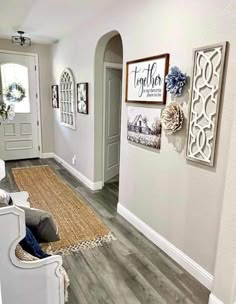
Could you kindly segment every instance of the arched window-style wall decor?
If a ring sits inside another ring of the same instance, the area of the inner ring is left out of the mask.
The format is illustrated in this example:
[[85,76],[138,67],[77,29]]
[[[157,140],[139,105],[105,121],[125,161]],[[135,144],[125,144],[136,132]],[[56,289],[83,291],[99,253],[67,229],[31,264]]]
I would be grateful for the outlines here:
[[74,77],[71,70],[68,68],[63,71],[63,72],[60,79],[60,105],[61,123],[65,126],[70,128],[75,129],[75,82]]

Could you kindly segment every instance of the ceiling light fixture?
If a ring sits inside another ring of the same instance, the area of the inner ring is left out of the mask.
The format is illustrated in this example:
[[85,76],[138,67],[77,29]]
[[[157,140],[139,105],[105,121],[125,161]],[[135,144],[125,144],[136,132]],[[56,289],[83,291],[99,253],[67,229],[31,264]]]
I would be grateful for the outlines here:
[[31,39],[27,37],[22,36],[24,35],[24,31],[18,31],[16,32],[20,35],[18,36],[12,36],[12,43],[23,46],[30,46],[31,44]]

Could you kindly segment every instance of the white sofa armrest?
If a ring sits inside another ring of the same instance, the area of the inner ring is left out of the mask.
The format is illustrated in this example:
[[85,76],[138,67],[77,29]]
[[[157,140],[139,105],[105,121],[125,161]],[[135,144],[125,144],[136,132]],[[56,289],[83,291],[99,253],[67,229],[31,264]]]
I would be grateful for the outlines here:
[[54,256],[39,260],[27,262],[22,261],[16,258],[15,253],[15,249],[20,240],[24,238],[25,234],[25,218],[24,211],[15,206],[0,208],[0,279],[2,286],[2,299],[4,304],[10,304],[14,303],[21,304],[64,304],[64,285],[63,276],[60,269],[62,264],[62,258],[59,256]]
[[21,192],[14,192],[10,193],[10,195],[12,199],[14,205],[21,207],[28,207],[28,208],[30,207],[30,203],[28,201],[29,196],[28,192],[24,191],[19,191]]

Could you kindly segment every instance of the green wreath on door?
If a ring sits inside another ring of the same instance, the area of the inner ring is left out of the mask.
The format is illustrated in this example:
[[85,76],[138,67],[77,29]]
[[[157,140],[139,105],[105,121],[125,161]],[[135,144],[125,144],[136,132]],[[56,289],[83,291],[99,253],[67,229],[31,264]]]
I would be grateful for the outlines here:
[[22,85],[19,83],[13,82],[7,87],[5,95],[6,99],[10,102],[21,102],[26,96],[26,92]]

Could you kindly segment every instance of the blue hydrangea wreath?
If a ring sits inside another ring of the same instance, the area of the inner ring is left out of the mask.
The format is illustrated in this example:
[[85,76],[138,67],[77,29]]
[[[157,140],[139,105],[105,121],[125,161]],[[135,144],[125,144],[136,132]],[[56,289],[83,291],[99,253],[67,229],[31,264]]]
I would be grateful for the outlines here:
[[176,66],[172,67],[171,66],[170,73],[165,77],[166,87],[167,91],[174,95],[175,97],[179,97],[182,95],[183,89],[187,82],[187,78],[186,74],[183,74],[180,69]]

